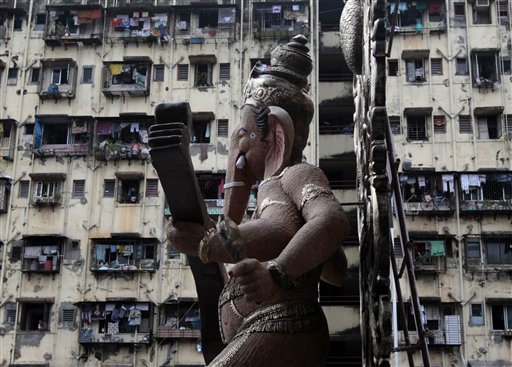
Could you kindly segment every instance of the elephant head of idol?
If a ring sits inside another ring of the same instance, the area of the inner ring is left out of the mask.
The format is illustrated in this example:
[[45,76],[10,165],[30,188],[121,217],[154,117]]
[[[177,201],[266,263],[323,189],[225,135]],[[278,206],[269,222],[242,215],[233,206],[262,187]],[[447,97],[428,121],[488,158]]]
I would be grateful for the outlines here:
[[282,170],[288,166],[302,162],[303,150],[307,143],[310,122],[314,111],[313,103],[307,93],[307,77],[312,69],[312,62],[306,46],[307,39],[302,35],[298,35],[288,44],[278,46],[271,54],[271,65],[256,64],[244,89],[244,104],[242,108],[240,124],[235,128],[230,139],[229,155],[225,186],[224,215],[230,218],[238,224],[242,221],[245,212],[252,186],[259,180],[280,174]]

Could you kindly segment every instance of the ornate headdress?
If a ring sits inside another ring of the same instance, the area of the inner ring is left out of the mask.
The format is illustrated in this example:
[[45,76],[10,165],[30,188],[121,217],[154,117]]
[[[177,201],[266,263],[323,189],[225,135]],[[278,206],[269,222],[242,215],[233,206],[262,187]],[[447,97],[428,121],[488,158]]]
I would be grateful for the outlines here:
[[314,111],[313,103],[307,93],[307,76],[312,72],[312,61],[308,54],[309,49],[304,45],[308,42],[304,35],[296,35],[287,45],[280,45],[271,52],[271,66],[257,64],[253,69],[244,91],[245,103],[268,107],[269,106],[279,106],[288,112],[294,124],[295,132],[291,161],[298,164],[302,159],[302,152],[307,143],[310,122]]

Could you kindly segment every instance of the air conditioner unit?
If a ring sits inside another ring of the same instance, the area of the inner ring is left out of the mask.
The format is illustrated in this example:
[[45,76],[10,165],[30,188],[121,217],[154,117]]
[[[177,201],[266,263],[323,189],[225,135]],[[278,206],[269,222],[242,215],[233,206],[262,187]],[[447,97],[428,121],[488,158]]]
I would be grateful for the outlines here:
[[475,3],[476,7],[489,7],[490,5],[490,0],[475,0]]

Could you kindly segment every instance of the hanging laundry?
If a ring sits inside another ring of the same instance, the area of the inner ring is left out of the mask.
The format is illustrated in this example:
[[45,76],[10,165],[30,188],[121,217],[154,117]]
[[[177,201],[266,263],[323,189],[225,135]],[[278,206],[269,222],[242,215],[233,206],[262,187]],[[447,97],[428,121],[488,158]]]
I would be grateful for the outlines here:
[[101,19],[102,17],[102,13],[101,9],[90,10],[90,19],[93,20]]
[[130,27],[138,27],[138,19],[132,18],[130,18],[129,23]]
[[87,131],[87,124],[83,121],[72,120],[72,134],[79,134],[86,133]]
[[130,132],[139,132],[139,122],[133,122],[132,124],[131,122],[130,128]]
[[468,177],[469,182],[469,186],[473,186],[480,187],[481,182],[480,179],[479,175],[475,174],[469,174]]
[[40,119],[36,119],[35,121],[34,132],[34,147],[35,149],[39,149],[41,147],[42,143],[42,132],[43,134],[42,125]]
[[104,121],[99,121],[97,125],[97,134],[100,135],[108,135],[112,133],[112,125],[110,122]]
[[444,174],[442,175],[443,191],[446,192],[453,192],[454,190],[454,179],[453,175],[448,174]]
[[106,250],[106,246],[102,245],[96,245],[96,260],[99,261],[105,261]]
[[110,64],[109,67],[112,74],[113,75],[120,75],[123,71],[123,64]]
[[128,318],[129,325],[135,326],[141,324],[141,311],[137,309],[134,308],[130,310]]
[[142,143],[148,143],[148,131],[145,129],[140,129],[139,132],[139,137]]
[[418,176],[418,184],[420,188],[422,188],[426,187],[426,181],[425,176]]
[[119,18],[113,18],[112,23],[112,27],[117,28],[121,28],[121,19]]
[[118,334],[119,332],[119,323],[117,322],[113,322],[115,323],[108,323],[107,333],[112,335],[114,334]]
[[486,178],[488,177],[484,174],[480,174],[478,175],[480,184],[485,184],[486,182]]
[[469,193],[469,175],[467,174],[463,174],[460,176],[461,184],[461,188],[465,193]]

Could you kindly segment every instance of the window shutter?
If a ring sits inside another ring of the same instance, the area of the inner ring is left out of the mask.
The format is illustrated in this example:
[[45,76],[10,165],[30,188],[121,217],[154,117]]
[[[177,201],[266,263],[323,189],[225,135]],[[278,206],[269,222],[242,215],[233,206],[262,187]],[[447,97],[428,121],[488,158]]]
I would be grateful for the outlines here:
[[398,135],[396,134],[401,134],[401,125],[400,116],[389,116],[389,121],[392,134]]
[[460,315],[445,315],[444,318],[445,331],[446,345],[461,345],[461,330]]
[[431,59],[431,74],[434,75],[441,75],[443,74],[442,63],[442,59],[438,58],[434,58],[436,59]]
[[399,238],[394,238],[394,251],[395,257],[403,257],[404,255],[402,248],[401,241],[401,239]]
[[20,241],[16,241],[12,244],[10,260],[13,262],[21,260],[22,256],[22,246],[23,242],[21,239]]
[[62,325],[73,325],[75,322],[76,309],[74,308],[65,308],[61,307],[59,315],[59,323]]
[[505,117],[505,132],[509,134],[512,134],[512,115],[510,114],[506,114]]
[[84,66],[82,70],[82,82],[85,83],[92,83],[93,79],[93,66]]
[[107,179],[109,180],[104,180],[104,195],[102,196],[112,198],[114,197],[115,187],[115,180],[113,180]]
[[158,197],[158,179],[147,179],[146,182],[146,197]]
[[412,82],[416,81],[415,80],[415,64],[414,60],[408,60],[407,62],[406,60],[407,81]]
[[466,238],[465,245],[466,243],[466,256],[469,258],[480,258],[481,254],[480,253],[480,240],[477,238]]
[[228,135],[228,120],[226,119],[219,119],[218,121],[217,132],[217,136],[222,137],[227,137]]
[[189,65],[187,64],[178,64],[177,69],[177,80],[180,81],[187,81],[188,79]]
[[72,197],[81,199],[84,198],[85,194],[85,180],[74,180],[73,183],[73,192]]
[[388,62],[388,75],[391,76],[398,76],[399,73],[398,72],[399,65],[398,60],[394,59],[389,59]]
[[230,64],[228,63],[221,63],[219,67],[219,80],[223,81],[231,79],[230,78]]
[[459,115],[459,133],[464,134],[472,134],[471,117],[470,115]]

